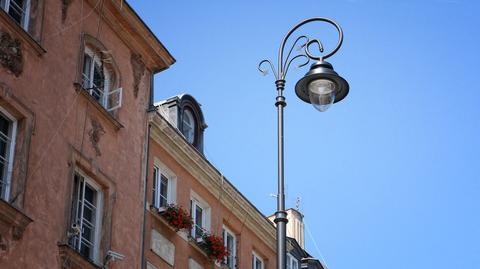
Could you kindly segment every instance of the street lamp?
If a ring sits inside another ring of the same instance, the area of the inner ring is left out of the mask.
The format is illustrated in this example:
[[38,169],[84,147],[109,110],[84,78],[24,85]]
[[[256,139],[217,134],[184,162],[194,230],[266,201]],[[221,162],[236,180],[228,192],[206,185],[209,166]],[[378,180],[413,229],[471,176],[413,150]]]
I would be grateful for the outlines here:
[[[343,41],[343,32],[341,28],[337,23],[330,19],[321,17],[315,17],[304,20],[293,27],[285,36],[280,46],[278,54],[278,69],[277,71],[270,60],[264,60],[259,63],[258,68],[263,74],[267,74],[267,70],[261,66],[268,63],[275,76],[275,82],[277,90],[276,105],[277,109],[278,133],[278,180],[277,211],[275,215],[277,246],[277,269],[286,269],[286,234],[287,214],[285,210],[284,177],[284,145],[283,110],[286,105],[285,98],[283,94],[285,86],[285,77],[292,62],[297,59],[302,58],[307,60],[297,67],[306,66],[311,60],[315,60],[310,69],[303,78],[298,81],[295,87],[295,91],[298,97],[305,102],[310,103],[318,110],[322,112],[326,111],[332,104],[340,101],[345,98],[349,90],[348,82],[335,72],[332,65],[324,60],[336,53],[341,46]],[[334,26],[338,30],[339,38],[336,48],[329,53],[321,56],[316,56],[311,53],[310,48],[315,43],[322,54],[324,50],[322,42],[318,39],[312,39],[304,35],[297,37],[284,60],[284,51],[286,43],[293,32],[305,24],[317,21],[326,22]],[[301,45],[303,52],[297,55],[292,57],[292,52],[297,43]]]

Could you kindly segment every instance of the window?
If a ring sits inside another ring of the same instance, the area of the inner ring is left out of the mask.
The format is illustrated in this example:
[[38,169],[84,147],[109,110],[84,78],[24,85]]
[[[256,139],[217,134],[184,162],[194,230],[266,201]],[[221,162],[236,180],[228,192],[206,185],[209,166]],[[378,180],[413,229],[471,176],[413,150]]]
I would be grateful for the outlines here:
[[199,238],[203,235],[205,231],[209,231],[210,227],[210,223],[211,209],[209,205],[197,194],[193,190],[191,191],[190,208],[190,212],[193,222],[193,226],[191,232],[191,236],[194,238]]
[[197,200],[193,199],[191,201],[191,214],[194,224],[191,233],[193,238],[197,238],[201,237],[206,229],[205,230],[205,225],[206,221],[205,220],[206,216],[205,215],[206,213],[203,206]]
[[231,269],[235,268],[236,262],[236,240],[234,235],[230,230],[225,227],[224,227],[223,231],[223,235],[224,245],[229,254],[229,256],[225,257],[224,263],[228,266],[226,267]]
[[299,265],[298,261],[294,256],[289,253],[287,253],[287,269],[299,269]]
[[0,199],[8,201],[11,183],[11,176],[13,168],[13,160],[15,143],[16,131],[16,120],[11,116],[7,112],[0,108]]
[[182,125],[183,134],[188,142],[191,144],[195,143],[194,142],[195,136],[195,122],[194,117],[190,109],[185,109],[183,114],[183,118]]
[[86,47],[84,52],[82,76],[82,87],[101,105],[108,111],[111,112],[122,106],[122,88],[118,88],[114,90],[111,89],[112,79],[112,75],[104,64],[104,60],[100,53],[95,53],[91,48]]
[[252,255],[252,269],[264,269],[264,263],[262,259],[254,252]]
[[174,204],[175,200],[176,178],[173,173],[164,166],[165,165],[155,164],[153,171],[153,182],[152,205],[157,208],[165,207],[169,204]]
[[76,171],[74,177],[74,188],[72,204],[72,227],[75,226],[79,228],[79,233],[73,235],[70,239],[70,245],[83,256],[93,261],[97,261],[98,257],[100,241],[101,208],[102,198],[102,193],[98,185],[80,172]]
[[28,22],[30,6],[30,0],[1,0],[0,2],[2,9],[4,9],[6,13],[8,13],[12,19],[16,22],[24,29],[28,29]]

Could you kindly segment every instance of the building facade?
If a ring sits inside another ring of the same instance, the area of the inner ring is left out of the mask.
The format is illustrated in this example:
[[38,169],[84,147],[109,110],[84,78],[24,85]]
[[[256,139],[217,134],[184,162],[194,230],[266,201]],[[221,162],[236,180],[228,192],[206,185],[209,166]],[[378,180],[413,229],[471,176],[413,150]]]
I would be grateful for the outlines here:
[[[153,269],[174,268],[188,269],[213,268],[272,269],[276,267],[274,225],[225,178],[203,155],[203,134],[207,127],[199,103],[190,95],[176,96],[153,106],[153,75],[169,67],[176,61],[125,0],[0,0],[0,269],[72,268],[76,269],[131,268]],[[299,212],[289,212],[291,237],[289,269],[298,269],[313,260],[303,249],[303,228]],[[188,214],[193,223],[187,230],[174,225],[164,216],[172,207]],[[216,262],[205,248],[209,238],[216,238],[229,253]]]
[[[179,95],[157,104],[157,110],[150,115],[149,167],[148,171],[145,240],[145,255],[148,269],[172,268],[198,269],[203,268],[238,268],[271,269],[275,268],[275,228],[264,215],[255,208],[203,155],[203,132],[206,126],[200,107],[196,100],[191,95]],[[193,229],[178,231],[166,221],[161,208],[171,204],[182,206],[193,218]],[[216,262],[209,259],[208,254],[202,246],[202,237],[205,233],[219,236],[230,254],[222,260]]]
[[23,268],[142,268],[143,228],[147,129],[148,121],[147,115],[152,93],[152,76],[174,63],[174,59],[125,1],[106,0],[0,0],[0,268]]

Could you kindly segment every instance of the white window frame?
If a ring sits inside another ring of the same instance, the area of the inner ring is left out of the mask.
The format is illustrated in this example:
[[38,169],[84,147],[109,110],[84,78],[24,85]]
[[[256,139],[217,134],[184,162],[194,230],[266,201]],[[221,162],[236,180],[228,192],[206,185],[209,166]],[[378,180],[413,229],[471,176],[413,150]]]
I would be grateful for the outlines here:
[[[252,269],[263,269],[265,268],[265,264],[262,258],[254,251],[252,253]],[[260,261],[261,265],[261,268],[256,268],[256,261]]]
[[[103,204],[103,194],[101,186],[84,173],[81,169],[75,169],[74,173],[78,174],[83,178],[84,182],[95,189],[97,196],[97,203],[95,215],[95,226],[93,248],[93,257],[91,258],[95,263],[99,263],[99,253],[102,224]],[[83,229],[82,223],[83,215],[82,211],[80,218],[81,223],[80,224],[80,229]],[[76,251],[80,251],[81,243],[77,245],[79,246],[74,246]],[[77,220],[77,216],[73,216],[73,219]],[[72,213],[76,213],[76,209]]]
[[166,199],[168,204],[176,204],[176,192],[177,178],[175,174],[156,158],[154,160],[154,170],[158,171],[152,175],[157,177],[152,180],[154,190],[155,191],[151,193],[154,195],[152,203],[155,208],[160,208],[160,199],[161,195],[160,191],[161,183],[161,177],[162,175],[166,177],[168,181],[167,184],[167,195]]
[[[196,131],[195,133],[196,124],[194,115],[191,109],[187,108],[183,110],[182,126],[183,134],[188,143],[193,144],[195,141],[195,137]],[[187,135],[187,130],[185,130],[185,126],[187,126],[189,131]],[[188,121],[185,120],[188,119]]]
[[101,98],[100,98],[99,102],[102,106],[106,108],[109,94],[110,76],[108,69],[102,64],[101,57],[90,48],[85,46],[83,58],[84,59],[82,69],[82,79],[85,79],[86,74],[84,73],[85,63],[85,55],[87,55],[93,60],[89,70],[88,71],[89,73],[86,78],[89,84],[87,90],[89,94],[93,96],[94,76],[95,64],[103,68],[102,72],[104,76],[104,86]]
[[[289,253],[287,253],[287,269],[297,269],[301,268],[299,266],[300,264],[298,260],[294,256]],[[296,267],[295,265],[296,262]]]
[[[26,7],[22,8],[22,14],[21,22],[19,23],[22,28],[26,31],[28,30],[29,21],[30,11],[31,0],[25,0],[25,6]],[[1,7],[7,14],[9,13],[9,9],[11,5],[12,0],[2,0],[0,1]]]
[[193,191],[191,191],[191,199],[190,197],[191,205],[191,215],[193,222],[192,230],[191,231],[191,236],[196,239],[199,235],[196,234],[196,209],[195,211],[196,206],[199,206],[202,210],[202,220],[203,226],[199,227],[204,231],[209,231],[210,229],[210,223],[211,209],[207,202],[204,200],[197,194]]
[[10,121],[10,125],[8,137],[7,139],[10,140],[7,151],[7,158],[6,160],[7,164],[5,168],[4,177],[4,186],[5,190],[0,195],[0,199],[4,199],[5,201],[9,201],[10,195],[11,184],[13,169],[14,156],[15,150],[15,146],[17,131],[17,119],[9,113],[4,108],[0,107],[0,112],[6,119]]
[[[227,235],[230,235],[233,239],[233,249],[230,253],[230,255],[224,258],[224,264],[226,264],[227,266],[227,268],[231,268],[232,269],[236,268],[237,244],[236,236],[235,235],[229,228],[224,225],[223,226],[223,235],[224,245],[228,252],[229,251],[231,250],[228,250],[227,241]],[[233,263],[231,267],[229,266],[228,265],[227,260],[228,258],[232,258],[232,261]]]
[[[105,65],[102,65],[102,61],[100,56],[90,47],[86,46],[84,49],[83,59],[82,74],[82,87],[85,87],[84,80],[88,81],[87,87],[85,88],[91,96],[93,96],[94,76],[95,64],[103,68],[102,72],[104,76],[104,86],[101,94],[100,100],[96,101],[109,112],[116,110],[122,106],[123,98],[123,88],[111,89],[111,78],[112,74]],[[88,71],[88,75],[84,73],[85,65],[85,55],[93,59],[92,64]],[[111,102],[111,101],[117,94],[116,102]]]

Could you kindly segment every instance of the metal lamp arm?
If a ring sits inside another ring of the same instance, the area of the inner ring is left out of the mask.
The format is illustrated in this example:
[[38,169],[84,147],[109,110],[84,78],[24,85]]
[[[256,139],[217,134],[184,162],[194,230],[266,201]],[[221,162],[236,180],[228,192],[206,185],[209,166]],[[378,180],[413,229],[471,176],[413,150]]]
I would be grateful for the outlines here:
[[[291,48],[285,61],[284,60],[284,54],[285,46],[288,40],[292,33],[302,26],[308,23],[316,21],[321,21],[326,22],[334,26],[337,30],[339,35],[339,39],[336,47],[330,52],[321,57],[312,55],[309,50],[309,46],[314,43],[318,44],[321,52],[323,52],[323,46],[320,40],[316,39],[310,40],[307,36],[307,42],[301,47],[305,47],[305,54],[309,59],[318,60],[326,59],[330,57],[336,53],[340,48],[343,42],[343,31],[339,24],[332,20],[327,18],[321,17],[314,17],[302,21],[293,27],[285,36],[282,41],[281,45],[279,49],[278,58],[278,73],[276,76],[277,79],[284,80],[289,65],[291,61],[287,63],[289,57],[293,48]],[[295,42],[293,46],[297,43],[299,39],[303,38],[305,36],[300,36]]]

